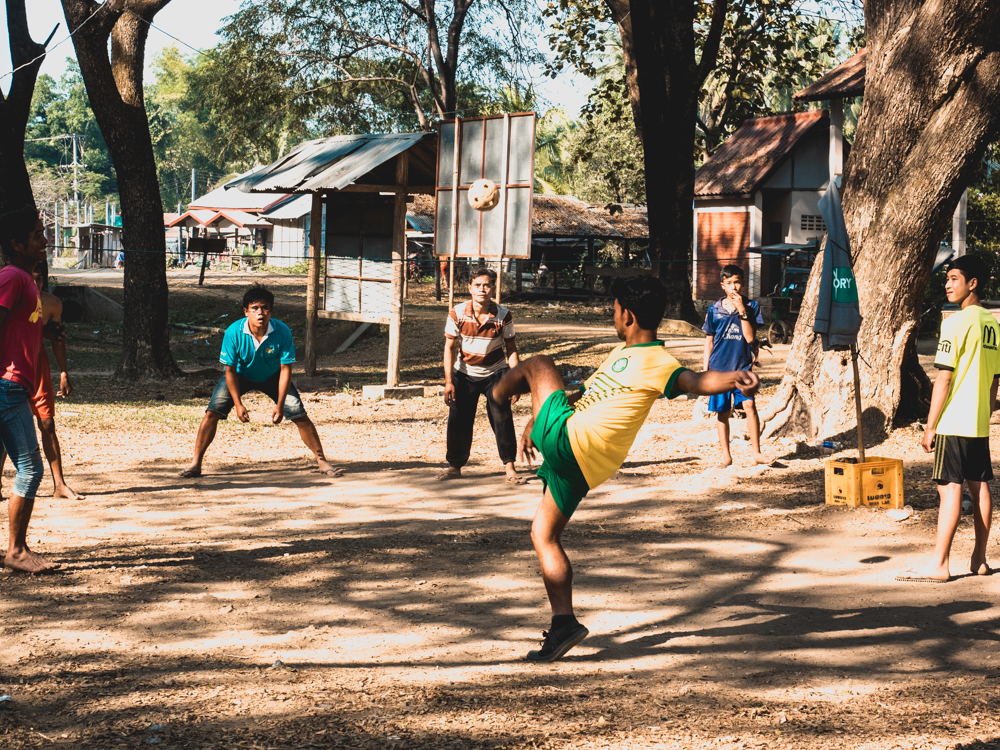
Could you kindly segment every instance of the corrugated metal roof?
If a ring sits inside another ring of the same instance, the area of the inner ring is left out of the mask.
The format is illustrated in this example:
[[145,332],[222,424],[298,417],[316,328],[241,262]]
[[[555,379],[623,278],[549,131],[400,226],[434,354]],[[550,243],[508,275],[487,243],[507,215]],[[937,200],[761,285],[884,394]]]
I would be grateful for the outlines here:
[[[189,209],[200,209],[217,211],[231,209],[253,212],[261,212],[284,201],[289,196],[269,194],[249,194],[238,191],[227,190],[225,184],[198,198],[189,205]],[[256,167],[236,178],[237,180],[246,178],[260,171],[263,167]]]
[[812,128],[828,123],[828,113],[824,110],[814,110],[806,112],[746,120],[740,127],[696,173],[694,196],[746,195],[754,192],[771,174],[791,152],[798,143]]
[[311,212],[312,197],[309,193],[305,195],[291,196],[287,199],[264,212],[260,215],[269,220],[295,220]]
[[402,134],[348,135],[317,139],[300,144],[285,156],[262,169],[229,182],[224,186],[227,190],[234,188],[244,192],[306,192],[341,189],[353,183],[376,167],[386,162],[424,140],[437,140],[436,133],[407,133]]
[[867,48],[864,48],[852,57],[833,69],[811,84],[793,95],[793,100],[797,102],[805,102],[820,101],[858,96],[863,95],[865,87]]

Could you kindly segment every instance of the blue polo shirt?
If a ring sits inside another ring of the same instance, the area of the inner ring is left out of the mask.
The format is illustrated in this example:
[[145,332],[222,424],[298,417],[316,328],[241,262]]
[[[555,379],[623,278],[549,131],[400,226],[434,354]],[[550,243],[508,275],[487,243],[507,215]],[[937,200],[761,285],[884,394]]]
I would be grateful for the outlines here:
[[275,319],[270,320],[266,336],[258,343],[250,331],[247,318],[233,322],[227,329],[221,346],[220,361],[224,365],[235,367],[237,373],[252,382],[264,382],[279,372],[281,364],[291,364],[295,362],[295,350],[291,332],[287,325]]

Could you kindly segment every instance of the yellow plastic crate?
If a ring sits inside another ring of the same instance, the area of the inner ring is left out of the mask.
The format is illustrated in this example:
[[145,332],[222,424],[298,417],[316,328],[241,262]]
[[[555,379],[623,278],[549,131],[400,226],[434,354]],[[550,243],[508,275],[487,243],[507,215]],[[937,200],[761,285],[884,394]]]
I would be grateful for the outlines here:
[[825,473],[826,504],[856,507],[862,505],[878,506],[884,508],[904,508],[903,461],[896,459],[870,457],[864,464],[842,462],[834,459],[826,460]]

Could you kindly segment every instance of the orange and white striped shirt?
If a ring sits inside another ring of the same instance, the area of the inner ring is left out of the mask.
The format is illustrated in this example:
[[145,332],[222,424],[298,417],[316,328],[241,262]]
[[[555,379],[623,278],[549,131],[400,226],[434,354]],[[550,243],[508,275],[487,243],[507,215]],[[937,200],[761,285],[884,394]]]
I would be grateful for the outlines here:
[[487,320],[481,324],[476,319],[472,300],[460,304],[450,311],[446,325],[445,338],[459,341],[459,351],[455,365],[455,370],[464,374],[474,381],[488,377],[507,365],[507,361],[504,350],[504,341],[511,341],[516,337],[511,313],[509,309],[491,301]]

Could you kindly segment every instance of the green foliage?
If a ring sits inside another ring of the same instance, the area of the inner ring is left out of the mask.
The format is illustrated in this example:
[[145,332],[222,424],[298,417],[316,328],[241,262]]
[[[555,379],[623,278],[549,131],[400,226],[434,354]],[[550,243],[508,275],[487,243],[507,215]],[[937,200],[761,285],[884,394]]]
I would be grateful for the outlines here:
[[154,82],[146,86],[144,93],[164,210],[171,211],[191,200],[191,170],[195,168],[196,196],[212,188],[233,171],[227,162],[225,149],[219,148],[222,136],[214,103],[202,88],[199,67],[209,60],[204,56],[184,57],[175,46],[164,49],[153,61],[151,69],[155,76]]
[[73,200],[73,142],[65,136],[80,135],[78,162],[85,166],[78,168],[78,191],[81,203],[101,204],[106,201],[117,202],[117,179],[105,142],[91,110],[85,87],[76,62],[68,59],[66,71],[58,82],[50,76],[43,74],[37,80],[26,130],[25,157],[38,205],[47,207],[56,202],[67,202]]
[[[344,133],[404,131],[430,128],[434,117],[451,117],[455,109],[468,117],[491,105],[489,92],[508,82],[522,80],[538,55],[529,47],[536,18],[531,0],[474,0],[456,3],[388,0],[248,0],[222,31],[224,40],[205,69],[204,88],[211,93],[230,152],[266,162],[303,138]],[[449,38],[456,7],[465,9],[465,18],[458,19],[461,33]]]

